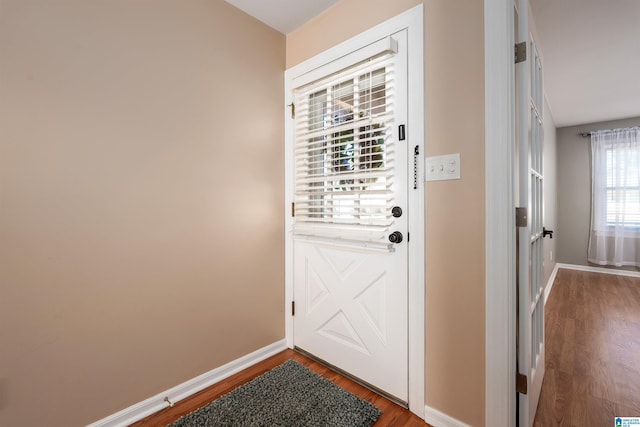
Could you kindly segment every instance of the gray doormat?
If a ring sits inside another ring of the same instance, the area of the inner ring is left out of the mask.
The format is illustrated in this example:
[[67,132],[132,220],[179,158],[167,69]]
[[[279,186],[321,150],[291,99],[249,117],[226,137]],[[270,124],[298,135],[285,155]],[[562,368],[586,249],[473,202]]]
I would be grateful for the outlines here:
[[370,427],[383,413],[370,403],[359,398],[336,385],[293,360],[289,360],[281,365],[226,394],[211,403],[177,420],[169,427],[207,427],[220,426],[265,427],[269,426],[304,427],[310,426],[327,427],[331,426],[358,427]]

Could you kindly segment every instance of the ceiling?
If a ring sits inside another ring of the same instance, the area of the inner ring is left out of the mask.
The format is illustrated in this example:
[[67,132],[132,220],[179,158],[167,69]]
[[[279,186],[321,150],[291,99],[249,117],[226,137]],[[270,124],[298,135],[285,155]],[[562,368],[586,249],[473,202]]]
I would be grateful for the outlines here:
[[229,3],[261,21],[282,33],[287,34],[298,28],[340,0],[225,0]]
[[640,116],[640,0],[530,0],[533,15],[543,58],[545,91],[556,126],[560,127]]
[[[640,116],[640,0],[530,0],[538,38],[537,43],[541,47],[543,59],[545,91],[556,127],[560,127]],[[290,33],[335,4],[340,0],[225,0],[284,34]]]

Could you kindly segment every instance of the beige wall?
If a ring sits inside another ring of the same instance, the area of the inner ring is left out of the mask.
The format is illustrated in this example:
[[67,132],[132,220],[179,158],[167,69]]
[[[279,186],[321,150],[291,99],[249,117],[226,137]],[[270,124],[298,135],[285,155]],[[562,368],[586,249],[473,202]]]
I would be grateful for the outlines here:
[[579,133],[596,130],[640,126],[640,117],[565,127],[557,129],[558,183],[558,217],[557,238],[558,262],[579,265],[589,265],[587,258],[587,250],[589,237],[591,206],[591,172],[590,139],[581,137]]
[[405,0],[399,1],[343,0],[309,23],[287,36],[287,67],[291,67],[420,3],[424,3],[425,59],[426,154],[430,156],[461,152],[462,180],[428,183],[426,191],[426,404],[455,418],[474,426],[484,425],[484,374],[485,302],[484,213],[484,87],[483,2],[479,0],[450,1],[446,0]]
[[282,106],[285,37],[221,1],[129,0],[1,0],[0,25],[0,426],[71,426],[95,421],[284,337],[283,134]]

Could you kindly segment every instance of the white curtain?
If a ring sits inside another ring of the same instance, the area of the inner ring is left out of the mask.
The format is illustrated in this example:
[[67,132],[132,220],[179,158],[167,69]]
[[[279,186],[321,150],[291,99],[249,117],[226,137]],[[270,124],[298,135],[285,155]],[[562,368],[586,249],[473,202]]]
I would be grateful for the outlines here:
[[640,127],[592,132],[591,138],[592,158],[592,195],[591,228],[588,252],[588,260],[599,265],[628,266],[640,266]]

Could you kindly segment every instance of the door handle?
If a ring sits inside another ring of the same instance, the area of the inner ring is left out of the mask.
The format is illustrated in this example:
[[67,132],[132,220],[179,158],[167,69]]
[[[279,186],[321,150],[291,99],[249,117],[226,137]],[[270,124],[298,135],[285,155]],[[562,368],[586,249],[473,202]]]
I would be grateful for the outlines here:
[[547,236],[550,236],[551,240],[553,237],[554,230],[549,230],[543,227],[543,238]]
[[403,241],[403,236],[401,232],[397,231],[395,231],[389,235],[389,240],[391,243],[395,243],[397,244]]

